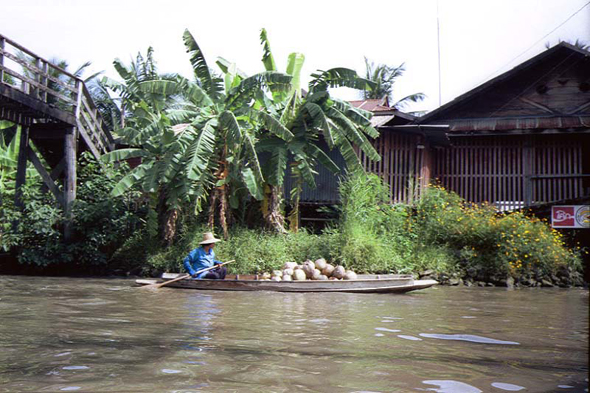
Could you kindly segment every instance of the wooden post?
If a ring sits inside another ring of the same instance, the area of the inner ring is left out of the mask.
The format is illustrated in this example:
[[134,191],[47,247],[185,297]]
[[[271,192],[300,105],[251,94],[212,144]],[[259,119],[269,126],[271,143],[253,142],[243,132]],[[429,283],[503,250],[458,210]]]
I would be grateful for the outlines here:
[[[0,52],[0,83],[4,82],[4,71],[2,67],[4,66],[4,57]],[[1,37],[0,38],[0,50],[2,50],[2,52],[5,48],[5,38]]]
[[26,179],[26,173],[27,159],[29,143],[29,126],[22,126],[20,132],[20,140],[18,157],[17,166],[17,170],[15,186],[15,205],[21,212],[24,207],[24,203],[22,199],[22,187],[24,186]]
[[[43,86],[48,87],[48,71],[49,73],[48,63],[45,61],[43,61],[42,71],[43,71],[40,77],[41,79],[40,81]],[[47,90],[41,90],[40,93],[40,97],[43,102],[47,103],[48,101],[48,95]]]
[[432,148],[426,138],[424,138],[423,147],[423,156],[422,165],[420,169],[419,182],[419,196],[421,196],[426,189],[430,183],[431,179],[432,165]]
[[71,240],[72,230],[72,222],[73,218],[72,211],[72,205],[76,197],[76,130],[73,126],[66,130],[64,145],[64,154],[66,170],[65,179],[64,201],[66,221],[64,232],[64,237],[66,241]]
[[523,176],[524,188],[523,192],[524,200],[524,207],[528,207],[532,205],[533,193],[533,183],[532,175],[533,165],[532,142],[530,137],[526,137],[524,142],[523,151]]

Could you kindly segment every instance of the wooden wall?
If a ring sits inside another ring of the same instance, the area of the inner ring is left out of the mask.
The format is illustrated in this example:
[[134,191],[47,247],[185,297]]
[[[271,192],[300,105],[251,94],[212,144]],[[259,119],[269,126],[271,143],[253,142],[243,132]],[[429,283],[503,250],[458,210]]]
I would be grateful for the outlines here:
[[578,198],[588,194],[590,185],[588,162],[590,151],[590,136],[584,135],[513,135],[511,136],[465,136],[452,138],[453,147],[436,151],[434,161],[434,175],[444,187],[457,193],[467,200],[478,203],[486,201],[496,205],[499,210],[510,210],[527,206]]
[[488,202],[493,204],[501,211],[517,209],[522,207],[578,198],[590,194],[590,135],[582,134],[479,136],[451,136],[452,147],[430,149],[422,137],[418,135],[384,132],[373,144],[383,160],[373,163],[360,151],[360,157],[365,169],[380,176],[389,186],[393,202],[411,202],[420,195],[426,184],[433,180],[469,201],[477,203]]
[[368,159],[364,153],[356,151],[360,156],[362,164],[366,171],[377,174],[389,185],[392,202],[410,202],[419,196],[422,188],[429,182],[429,150],[423,138],[418,135],[397,133],[383,130],[381,136],[372,142],[375,148],[382,158],[379,162],[374,162]]

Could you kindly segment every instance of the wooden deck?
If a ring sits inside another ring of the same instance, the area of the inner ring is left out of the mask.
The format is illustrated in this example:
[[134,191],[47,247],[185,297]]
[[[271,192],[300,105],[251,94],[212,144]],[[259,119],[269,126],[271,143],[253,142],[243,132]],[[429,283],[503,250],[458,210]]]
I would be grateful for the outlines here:
[[[48,188],[67,213],[76,195],[76,162],[78,153],[87,148],[97,159],[103,154],[114,149],[114,141],[89,93],[83,80],[32,52],[19,44],[0,34],[0,120],[6,120],[21,126],[21,148],[19,152],[16,182],[16,204],[22,206],[20,199],[20,188],[24,184],[27,161],[32,162]],[[40,153],[50,168],[44,166],[36,151]],[[30,145],[31,140],[37,149],[32,149]]]
[[[20,125],[34,128],[39,124],[53,124],[57,138],[63,138],[63,128],[75,127],[80,136],[93,155],[98,158],[104,153],[113,149],[114,143],[112,136],[106,128],[83,80],[42,58],[15,42],[0,34],[0,119],[11,121]],[[46,127],[42,133],[50,134]]]

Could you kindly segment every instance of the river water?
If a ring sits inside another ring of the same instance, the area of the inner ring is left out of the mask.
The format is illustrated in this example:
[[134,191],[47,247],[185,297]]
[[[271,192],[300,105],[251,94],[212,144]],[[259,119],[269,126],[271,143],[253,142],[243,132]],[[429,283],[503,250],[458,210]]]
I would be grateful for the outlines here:
[[526,289],[437,287],[401,295],[373,294],[288,294],[257,292],[205,292],[164,288],[151,290],[134,287],[132,280],[0,276],[0,392],[421,392],[588,392],[588,291],[581,289]]

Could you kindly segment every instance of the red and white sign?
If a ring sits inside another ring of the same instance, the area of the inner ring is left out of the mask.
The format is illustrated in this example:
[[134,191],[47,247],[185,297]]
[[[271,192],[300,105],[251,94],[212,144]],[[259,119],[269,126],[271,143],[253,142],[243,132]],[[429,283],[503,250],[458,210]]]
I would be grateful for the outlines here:
[[552,228],[590,228],[590,205],[563,205],[561,206],[552,206],[551,219]]

